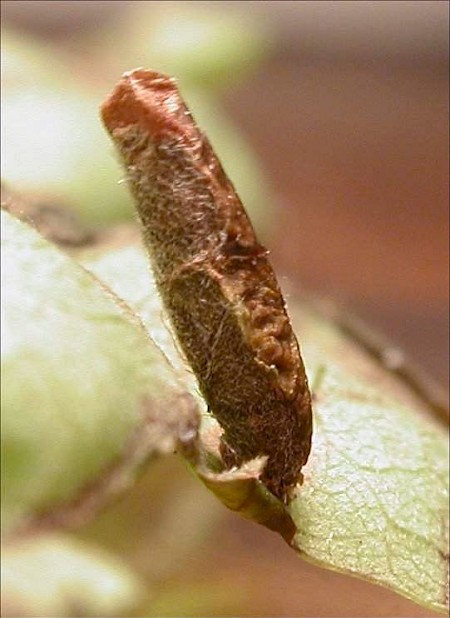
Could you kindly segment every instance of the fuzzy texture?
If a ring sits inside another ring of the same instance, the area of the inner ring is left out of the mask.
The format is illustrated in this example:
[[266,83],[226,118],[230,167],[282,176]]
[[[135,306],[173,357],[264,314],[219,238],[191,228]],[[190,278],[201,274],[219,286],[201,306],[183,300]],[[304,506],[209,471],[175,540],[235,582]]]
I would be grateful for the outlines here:
[[124,75],[102,107],[103,120],[116,145],[125,164],[129,183],[143,227],[144,238],[161,295],[182,348],[197,377],[202,394],[223,429],[222,456],[226,467],[238,466],[251,459],[265,454],[268,459],[260,480],[277,496],[287,503],[294,488],[302,480],[301,469],[309,456],[312,428],[311,400],[304,368],[297,343],[276,278],[267,257],[267,250],[258,243],[254,231],[240,200],[224,172],[207,139],[197,127],[179,94],[174,80],[155,72],[139,69]]

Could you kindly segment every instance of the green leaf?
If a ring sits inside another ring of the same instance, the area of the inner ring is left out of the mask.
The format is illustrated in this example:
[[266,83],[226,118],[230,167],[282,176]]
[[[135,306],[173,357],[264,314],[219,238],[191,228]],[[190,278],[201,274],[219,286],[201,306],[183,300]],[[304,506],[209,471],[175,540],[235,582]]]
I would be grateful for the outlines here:
[[436,610],[443,610],[448,602],[448,434],[431,416],[431,408],[405,384],[373,358],[364,347],[317,314],[303,310],[294,312],[294,321],[301,338],[315,397],[315,428],[311,458],[304,469],[305,483],[288,509],[298,529],[291,544],[313,562],[387,586],[414,600]]
[[135,608],[144,596],[144,587],[125,565],[109,554],[85,543],[81,543],[63,535],[47,534],[5,544],[2,553],[2,604],[4,615],[13,616],[44,616],[48,617],[75,616],[112,616],[125,615]]
[[[144,326],[151,338],[163,352],[178,375],[189,383],[191,390],[195,389],[196,381],[194,375],[188,368],[171,332],[169,323],[164,314],[159,294],[146,256],[140,246],[134,244],[115,249],[105,248],[101,246],[96,249],[83,250],[77,254],[77,259],[100,280],[106,284],[117,296],[125,301],[139,316]],[[138,237],[135,233],[134,237],[137,241]]]
[[[263,462],[255,460],[239,470],[221,473],[217,469],[219,429],[215,420],[206,414],[202,415],[201,436],[205,462],[197,467],[197,472],[208,487],[229,507],[247,517],[278,531],[301,556],[322,566],[384,585],[436,611],[443,611],[448,600],[448,434],[432,416],[433,404],[415,391],[408,382],[374,356],[370,348],[307,304],[292,304],[291,313],[300,342],[314,396],[315,426],[311,456],[304,470],[305,481],[287,510],[264,489],[257,479]],[[106,254],[90,267],[134,307],[149,331],[174,362],[177,353],[168,331],[165,318],[143,250],[138,247],[127,247]],[[195,393],[195,384],[189,375],[190,387]]]
[[136,315],[76,262],[53,246],[27,225],[2,211],[2,268],[3,282],[2,323],[2,416],[3,524],[8,532],[41,515],[63,524],[65,517],[85,518],[93,513],[108,496],[129,486],[139,466],[152,454],[172,452],[177,445],[187,443],[195,437],[197,421],[196,405],[177,380],[173,369],[142,327]]

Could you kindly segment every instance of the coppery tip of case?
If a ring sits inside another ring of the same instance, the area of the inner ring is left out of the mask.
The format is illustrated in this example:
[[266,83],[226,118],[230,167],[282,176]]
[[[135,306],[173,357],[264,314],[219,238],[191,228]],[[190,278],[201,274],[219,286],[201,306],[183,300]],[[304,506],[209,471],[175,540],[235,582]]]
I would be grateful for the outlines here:
[[158,72],[139,68],[125,73],[100,108],[103,121],[110,134],[117,129],[134,125],[140,126],[148,132],[151,137],[161,137],[165,135],[176,135],[188,139],[194,136],[192,119],[189,111],[180,96],[175,79]]

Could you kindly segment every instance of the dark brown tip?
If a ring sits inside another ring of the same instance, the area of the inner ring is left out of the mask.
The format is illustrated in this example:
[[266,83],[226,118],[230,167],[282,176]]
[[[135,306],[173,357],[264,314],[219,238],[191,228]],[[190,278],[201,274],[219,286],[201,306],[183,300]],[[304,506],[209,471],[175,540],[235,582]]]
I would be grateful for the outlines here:
[[175,80],[163,74],[154,71],[142,69],[137,69],[124,73],[121,79],[101,107],[102,120],[111,135],[116,129],[136,125],[141,126],[152,138],[161,137],[165,135],[176,135],[187,138],[193,137],[193,123],[189,112],[179,94]]

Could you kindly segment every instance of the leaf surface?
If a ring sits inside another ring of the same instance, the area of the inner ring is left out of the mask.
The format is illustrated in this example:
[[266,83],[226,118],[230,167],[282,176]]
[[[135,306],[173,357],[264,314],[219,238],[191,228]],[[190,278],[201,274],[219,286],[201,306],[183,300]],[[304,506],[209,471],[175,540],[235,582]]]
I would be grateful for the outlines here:
[[443,610],[448,600],[448,440],[446,432],[432,418],[426,404],[415,395],[408,386],[375,361],[363,347],[313,312],[296,310],[293,319],[302,338],[315,400],[315,429],[311,457],[304,470],[305,482],[288,509],[298,529],[291,544],[316,563],[388,586],[410,598],[437,610]]
[[10,531],[38,517],[48,515],[52,521],[57,521],[59,509],[67,508],[82,517],[96,510],[108,495],[122,490],[131,483],[139,466],[153,454],[172,452],[177,445],[191,441],[196,435],[197,411],[195,403],[179,382],[170,364],[150,338],[135,314],[77,263],[48,242],[27,225],[2,211],[2,448],[3,490],[2,511],[5,530]]

